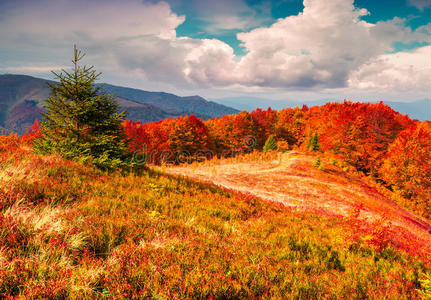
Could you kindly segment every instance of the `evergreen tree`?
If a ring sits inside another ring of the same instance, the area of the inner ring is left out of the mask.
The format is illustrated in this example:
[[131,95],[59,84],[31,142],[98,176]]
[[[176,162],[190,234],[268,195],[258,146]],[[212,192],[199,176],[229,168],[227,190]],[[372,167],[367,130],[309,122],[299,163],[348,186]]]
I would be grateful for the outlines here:
[[313,164],[313,167],[317,168],[322,171],[326,170],[325,169],[324,167],[321,159],[320,156],[317,156]]
[[266,151],[277,150],[278,147],[274,138],[274,136],[270,135],[272,136],[269,136],[265,143],[263,150]]
[[74,45],[73,71],[69,72],[64,70],[60,73],[53,72],[59,82],[47,85],[51,90],[51,94],[44,107],[46,111],[43,115],[44,120],[41,124],[42,135],[35,143],[35,151],[41,153],[57,153],[65,158],[85,162],[90,161],[100,169],[110,169],[118,167],[125,167],[130,165],[130,157],[125,136],[120,126],[125,117],[125,112],[118,113],[118,104],[111,95],[102,92],[102,87],[94,84],[101,74],[94,71],[94,66],[89,67],[77,65],[85,55]]
[[317,156],[313,164],[313,167],[319,168],[321,165],[321,160],[320,156]]
[[310,150],[314,152],[317,151],[321,151],[321,149],[319,143],[319,136],[317,132],[315,132],[314,135],[311,136],[309,140],[309,142],[307,146]]

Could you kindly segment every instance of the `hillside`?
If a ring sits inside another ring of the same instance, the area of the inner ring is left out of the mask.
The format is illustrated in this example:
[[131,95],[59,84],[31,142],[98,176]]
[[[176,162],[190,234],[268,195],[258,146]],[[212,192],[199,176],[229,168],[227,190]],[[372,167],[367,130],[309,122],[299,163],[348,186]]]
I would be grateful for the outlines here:
[[[106,91],[113,94],[120,105],[120,110],[127,110],[129,119],[144,123],[157,121],[168,118],[176,117],[183,115],[193,114],[204,119],[209,119],[210,117],[236,113],[237,111],[228,107],[208,101],[198,96],[186,97],[181,97],[171,94],[165,93],[151,92],[109,85],[105,84],[104,87]],[[0,132],[6,133],[15,132],[22,134],[33,124],[35,119],[40,117],[43,105],[43,100],[49,97],[49,91],[46,87],[47,80],[24,75],[0,75]]]
[[[335,166],[327,159],[323,160],[324,170],[316,169],[313,165],[316,155],[293,151],[284,153],[260,154],[227,159],[217,159],[207,162],[166,168],[162,169],[170,174],[185,176],[239,192],[246,193],[269,201],[281,203],[298,211],[314,212],[330,216],[347,217],[356,209],[360,207],[360,217],[366,219],[370,222],[381,220],[392,224],[394,232],[399,235],[394,239],[403,239],[399,236],[405,235],[413,237],[421,246],[422,251],[431,253],[431,225],[427,222],[391,201],[390,192],[382,188],[378,190],[370,180],[358,174],[344,171],[342,167]],[[386,195],[381,194],[384,190]]]
[[[331,299],[398,298],[418,299],[422,293],[431,294],[431,230],[430,221],[431,127],[429,122],[418,122],[396,112],[384,104],[354,103],[345,101],[316,107],[246,112],[203,121],[193,115],[144,124],[128,120],[121,123],[129,148],[123,147],[124,168],[96,169],[98,156],[85,156],[86,147],[70,156],[70,147],[58,150],[67,160],[53,154],[36,155],[40,145],[31,143],[43,133],[35,126],[31,132],[20,137],[16,135],[0,136],[0,246],[0,297],[55,298],[109,298],[118,299],[143,298],[254,299],[258,298],[303,299],[327,298]],[[84,131],[80,137],[86,138],[92,131]],[[270,144],[279,150],[265,151]]]
[[[39,298],[113,298],[117,299],[144,298],[323,298],[419,298],[418,289],[423,288],[420,281],[430,270],[430,252],[415,236],[407,235],[400,239],[398,230],[393,232],[384,224],[368,224],[353,215],[348,218],[342,218],[326,213],[293,209],[275,202],[264,201],[254,196],[157,172],[149,169],[142,174],[123,175],[118,172],[107,174],[87,166],[64,160],[56,156],[35,156],[28,147],[12,137],[0,137],[0,181],[0,244],[0,297],[15,296]],[[307,190],[324,190],[317,184],[322,181],[312,172],[307,180],[301,181],[299,193],[305,196]],[[302,169],[290,167],[291,177],[304,177]],[[343,188],[345,182],[334,182],[334,187]],[[345,180],[341,174],[332,174],[334,179]],[[364,183],[356,182],[350,191]]]
[[394,192],[392,200],[426,218],[431,218],[431,129],[430,122],[419,122],[397,112],[383,103],[355,103],[346,101],[342,103],[328,103],[322,106],[288,108],[278,111],[270,109],[266,110],[257,109],[249,113],[245,111],[235,115],[229,115],[204,121],[192,116],[183,118],[163,120],[162,122],[142,124],[129,121],[123,123],[125,131],[132,142],[129,146],[130,151],[138,152],[143,150],[147,161],[153,164],[176,164],[218,157],[234,156],[246,152],[263,150],[266,143],[272,139],[275,148],[282,150],[298,149],[303,152],[323,153],[330,159],[338,160],[344,167],[357,171],[370,179],[381,184],[387,189]]

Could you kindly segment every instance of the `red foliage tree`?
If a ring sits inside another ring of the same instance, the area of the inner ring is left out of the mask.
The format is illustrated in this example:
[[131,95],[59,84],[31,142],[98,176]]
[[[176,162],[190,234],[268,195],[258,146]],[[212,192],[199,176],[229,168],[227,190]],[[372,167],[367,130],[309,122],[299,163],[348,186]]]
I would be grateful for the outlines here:
[[125,120],[122,124],[123,129],[129,141],[128,146],[130,151],[138,151],[144,148],[144,147],[150,143],[150,137],[144,125],[142,125],[139,121],[135,122],[130,120]]
[[411,126],[399,134],[397,138],[390,146],[382,167],[380,171],[381,177],[404,197],[411,200],[410,204],[414,206],[426,215],[427,217],[431,217],[431,127],[424,123],[417,126]]
[[157,164],[164,161],[173,163],[177,162],[178,158],[189,160],[194,158],[196,154],[200,155],[204,152],[210,149],[211,142],[208,131],[204,123],[194,116],[189,116],[185,117],[180,117],[176,119],[167,119],[157,122],[143,124],[136,122],[126,120],[123,124],[124,131],[129,140],[129,149],[137,154],[145,154],[148,162]]
[[354,103],[345,101],[344,103],[329,103],[320,107],[312,107],[307,113],[307,123],[305,131],[305,135],[309,137],[316,132],[319,134],[321,150],[328,151],[332,151],[340,155],[347,161],[363,172],[375,174],[381,164],[389,144],[391,144],[401,131],[414,123],[411,119],[396,112],[382,102],[374,104],[366,103]]
[[220,118],[216,118],[206,121],[207,126],[214,143],[213,150],[219,154],[226,153],[227,151],[236,152],[244,151],[255,146],[254,139],[255,132],[253,119],[247,111],[243,111],[236,115],[226,115]]
[[303,133],[305,124],[304,111],[298,107],[294,108],[286,108],[278,112],[277,122],[274,127],[274,134],[278,140],[286,141],[289,145],[295,145],[302,142]]
[[268,137],[274,133],[275,126],[277,121],[277,111],[273,110],[269,107],[266,111],[259,108],[251,112],[251,116],[253,120],[255,127],[255,131],[257,140],[259,146],[263,146]]
[[175,154],[179,162],[183,162],[193,160],[198,156],[206,155],[204,154],[211,149],[210,148],[211,140],[209,136],[208,130],[204,123],[193,115],[190,116],[180,117],[174,120],[170,120],[168,123],[167,130],[169,138],[169,142],[171,149]]
[[[160,163],[161,152],[162,153],[170,149],[169,145],[168,136],[162,125],[162,121],[153,123],[141,124],[139,121],[135,122],[127,120],[123,123],[124,130],[129,141],[129,149],[135,153],[135,160],[144,160],[153,163]],[[144,158],[140,157],[143,153],[146,157]]]

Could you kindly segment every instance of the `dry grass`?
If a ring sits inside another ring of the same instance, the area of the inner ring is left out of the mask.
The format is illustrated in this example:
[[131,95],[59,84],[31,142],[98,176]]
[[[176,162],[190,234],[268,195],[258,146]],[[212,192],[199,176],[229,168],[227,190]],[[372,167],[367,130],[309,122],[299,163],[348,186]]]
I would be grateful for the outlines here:
[[272,155],[264,154],[260,156],[256,154],[245,156],[241,158],[219,159],[213,161],[196,164],[191,167],[187,165],[173,166],[163,169],[168,173],[187,177],[215,184],[222,187],[253,195],[269,201],[281,202],[285,205],[303,211],[319,212],[326,215],[347,216],[357,207],[361,207],[361,217],[373,221],[381,219],[385,219],[402,232],[410,233],[421,242],[424,248],[431,250],[431,225],[422,219],[391,201],[375,188],[365,183],[364,178],[358,174],[345,172],[341,167],[330,164],[329,160],[323,159],[325,167],[324,172],[311,166],[316,156],[296,151],[279,154],[273,153]]
[[[400,247],[387,238],[386,226],[364,226],[361,220],[328,216],[331,209],[322,205],[330,203],[337,207],[341,199],[339,195],[326,199],[322,193],[339,193],[358,201],[358,190],[365,199],[369,192],[360,178],[329,167],[323,172],[311,167],[313,158],[299,153],[292,153],[278,158],[277,153],[254,153],[239,157],[196,164],[182,169],[196,175],[201,173],[202,179],[222,178],[233,187],[240,186],[265,193],[268,198],[282,196],[290,208],[241,193],[150,170],[140,174],[105,174],[95,169],[54,157],[40,157],[24,150],[0,153],[1,178],[0,195],[0,298],[59,299],[211,299],[311,299],[417,298],[424,272],[429,273],[431,254],[414,250],[422,248],[409,236],[413,250]],[[326,210],[316,214],[310,211],[318,204]],[[170,173],[180,168],[165,167]],[[271,182],[270,188],[263,187]]]

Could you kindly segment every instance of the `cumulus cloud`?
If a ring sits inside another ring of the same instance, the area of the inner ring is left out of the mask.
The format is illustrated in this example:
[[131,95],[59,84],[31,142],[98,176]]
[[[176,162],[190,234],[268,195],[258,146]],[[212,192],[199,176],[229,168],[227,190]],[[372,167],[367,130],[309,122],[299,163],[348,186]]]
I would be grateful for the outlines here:
[[371,89],[408,91],[429,89],[431,85],[431,46],[425,46],[410,52],[402,52],[382,55],[363,65],[357,70],[353,72],[349,80],[349,86],[354,88],[363,89]]
[[13,34],[20,33],[39,38],[44,37],[41,42],[50,37],[54,38],[62,35],[66,38],[75,36],[101,40],[109,38],[128,37],[148,35],[154,35],[163,38],[170,38],[176,35],[175,30],[177,26],[184,22],[185,17],[172,13],[168,4],[164,2],[154,3],[147,3],[137,0],[127,0],[121,1],[117,0],[93,1],[75,0],[77,1],[63,0],[54,1],[50,0],[28,1],[17,0],[15,6],[9,5],[8,11],[2,22],[1,31],[2,37],[7,37],[9,32]]
[[405,43],[416,41],[422,42],[431,40],[430,34],[422,28],[414,32],[404,24],[404,20],[397,18],[389,21],[372,24],[364,21],[360,18],[368,14],[367,9],[357,9],[353,4],[353,0],[304,0],[304,12],[294,16],[290,16],[279,20],[269,27],[258,28],[249,32],[240,33],[236,35],[248,52],[244,57],[235,57],[229,46],[213,42],[210,50],[206,49],[207,42],[201,45],[202,49],[194,49],[194,59],[185,61],[187,65],[185,74],[190,82],[213,85],[239,84],[246,86],[255,86],[281,88],[339,88],[347,86],[351,73],[357,70],[366,63],[385,53],[393,50],[392,44],[397,41],[401,41]]
[[[185,54],[185,48],[176,46],[176,28],[185,21],[185,17],[174,14],[166,2],[146,3],[139,0],[118,0],[90,1],[78,0],[74,1],[62,0],[55,1],[49,0],[31,1],[17,0],[14,4],[12,0],[7,6],[7,12],[0,19],[0,37],[2,41],[0,48],[0,53],[6,53],[2,58],[4,66],[7,60],[8,66],[0,69],[5,71],[12,70],[23,70],[23,65],[51,65],[55,62],[62,65],[69,60],[72,47],[75,43],[88,54],[87,61],[108,72],[126,72],[132,69],[140,69],[143,76],[149,77],[154,76],[155,80],[175,80],[183,76],[181,71],[176,70],[184,68],[181,61]],[[165,72],[166,77],[158,76],[161,72]],[[2,2],[0,8],[5,8]]]
[[[0,53],[16,53],[7,57],[8,63],[19,67],[24,65],[36,65],[42,68],[44,62],[50,65],[64,63],[63,56],[70,54],[71,45],[75,42],[87,52],[96,68],[117,74],[132,74],[152,81],[169,83],[186,87],[209,87],[232,86],[294,89],[341,88],[349,86],[357,88],[377,88],[383,85],[398,85],[407,66],[396,61],[418,61],[423,58],[428,48],[408,53],[391,54],[393,42],[431,42],[430,26],[425,26],[413,31],[404,24],[404,20],[396,18],[392,20],[373,24],[365,22],[360,18],[370,13],[365,9],[357,9],[351,0],[304,0],[304,11],[296,15],[277,20],[273,25],[241,33],[236,35],[248,52],[243,56],[236,56],[229,45],[217,39],[196,39],[176,36],[176,29],[186,18],[174,13],[166,2],[147,3],[137,0],[77,1],[57,0],[29,1],[26,5],[9,5],[7,14],[0,15],[0,35],[2,42]],[[419,72],[415,84],[423,84],[428,71],[417,64],[412,72]],[[233,20],[224,24],[225,29],[246,26]],[[27,56],[31,64],[25,61]]]
[[403,21],[399,19],[371,24],[364,21],[359,18],[369,13],[364,9],[356,9],[353,5],[353,1],[345,0],[333,0],[329,1],[313,0],[304,0],[304,13],[279,20],[269,28],[260,28],[247,33],[237,34],[249,52],[241,61],[242,69],[259,84],[271,86],[302,87],[322,86],[327,87],[341,87],[345,85],[350,73],[371,59],[385,52],[392,50],[392,43],[396,41],[430,41],[430,36],[426,34],[412,31],[404,25]]

